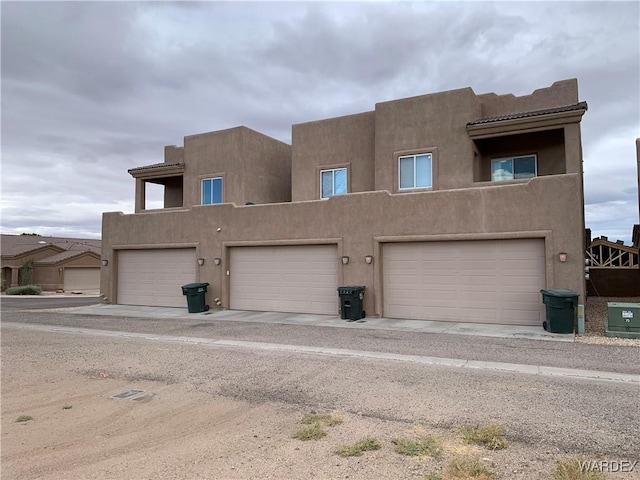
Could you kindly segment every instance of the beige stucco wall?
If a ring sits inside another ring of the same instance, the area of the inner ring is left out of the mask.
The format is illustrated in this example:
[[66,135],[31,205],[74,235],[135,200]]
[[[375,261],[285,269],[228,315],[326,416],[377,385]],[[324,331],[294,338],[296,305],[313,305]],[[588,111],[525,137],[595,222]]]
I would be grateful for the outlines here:
[[41,286],[44,291],[54,291],[63,288],[64,280],[64,271],[68,268],[88,267],[97,268],[101,268],[101,259],[96,253],[88,252],[84,254],[69,260],[60,262],[53,264],[39,264],[34,265],[34,284]]
[[347,168],[348,193],[371,191],[375,189],[374,168],[375,170],[374,148],[375,112],[366,112],[358,114],[294,125],[292,129],[292,201],[299,201],[320,199],[320,170],[332,168]]
[[[41,249],[13,257],[2,257],[1,262],[3,270],[3,279],[7,288],[13,286],[18,286],[20,281],[19,271],[25,261],[31,260],[36,261],[52,256],[63,251],[63,249],[52,246],[46,246]],[[35,272],[32,277],[32,284],[36,281]]]
[[514,113],[536,110],[540,110],[575,104],[579,102],[578,95],[578,87],[577,78],[554,82],[551,86],[535,90],[531,94],[517,97],[513,94],[499,95],[492,93],[477,95],[481,105],[481,116],[477,118],[487,118]]
[[201,179],[219,177],[223,177],[223,201],[242,205],[247,202],[262,203],[271,203],[291,200],[290,169],[291,146],[244,127],[238,127],[226,130],[184,137],[184,160],[185,164],[183,193],[185,207],[201,205]]
[[169,145],[164,147],[164,162],[169,164],[178,163],[184,163],[184,148],[173,145]]
[[466,130],[466,124],[481,117],[481,105],[471,88],[451,91],[376,104],[375,117],[375,190],[398,191],[398,179],[397,156],[409,153],[432,153],[433,190],[441,190],[466,187],[473,183],[473,175],[474,145]]
[[164,207],[166,208],[183,207],[183,188],[184,184],[183,177],[170,177],[162,180],[162,184],[164,185]]
[[[116,302],[117,249],[196,245],[196,256],[205,258],[205,266],[199,267],[197,280],[211,283],[206,300],[213,305],[213,298],[220,297],[225,307],[229,301],[229,277],[225,276],[228,269],[233,275],[233,266],[229,264],[228,248],[235,245],[261,244],[336,243],[339,254],[351,256],[350,264],[339,266],[339,284],[360,284],[366,286],[365,310],[376,315],[382,314],[381,244],[387,241],[428,240],[454,240],[540,237],[545,239],[547,258],[547,288],[570,288],[580,293],[584,302],[583,251],[583,221],[581,199],[581,177],[577,173],[536,178],[523,183],[452,190],[391,195],[387,192],[372,192],[333,197],[327,200],[236,207],[230,204],[193,207],[187,210],[159,211],[136,215],[113,212],[103,214],[103,247],[103,257],[109,259],[109,266],[102,269],[102,293],[109,301]],[[557,260],[560,252],[568,253],[568,261],[562,264]],[[371,266],[365,263],[364,255],[375,255]],[[223,258],[222,265],[216,266],[211,260],[215,257]]]

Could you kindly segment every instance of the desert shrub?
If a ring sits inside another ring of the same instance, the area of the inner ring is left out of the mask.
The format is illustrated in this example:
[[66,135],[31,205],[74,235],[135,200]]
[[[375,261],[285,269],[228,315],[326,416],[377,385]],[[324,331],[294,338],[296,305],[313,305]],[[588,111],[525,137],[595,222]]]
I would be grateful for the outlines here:
[[488,423],[488,424],[476,426],[464,426],[459,429],[461,435],[465,443],[481,445],[491,450],[497,450],[507,448],[507,443],[502,425],[494,423]]
[[382,446],[381,442],[377,439],[372,437],[366,437],[361,440],[350,445],[344,445],[338,448],[335,452],[338,455],[343,457],[360,456],[366,451],[379,450]]
[[8,288],[5,293],[8,295],[40,295],[42,291],[42,287],[35,285],[26,285],[13,287]]

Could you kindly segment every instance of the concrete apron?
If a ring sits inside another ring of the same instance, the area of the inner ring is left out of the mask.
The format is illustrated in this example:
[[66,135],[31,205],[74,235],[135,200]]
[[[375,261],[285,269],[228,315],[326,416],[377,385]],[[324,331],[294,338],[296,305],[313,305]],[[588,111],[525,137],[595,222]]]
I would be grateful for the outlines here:
[[523,326],[418,320],[410,320],[383,318],[367,318],[356,321],[346,321],[336,316],[324,315],[227,310],[211,311],[199,313],[188,313],[186,308],[156,307],[121,305],[99,305],[67,308],[63,309],[69,313],[85,315],[97,315],[163,319],[184,319],[205,318],[218,321],[269,323],[344,328],[407,331],[425,333],[439,333],[491,337],[512,338],[569,342],[575,342],[574,334],[556,334],[547,332],[540,326]]

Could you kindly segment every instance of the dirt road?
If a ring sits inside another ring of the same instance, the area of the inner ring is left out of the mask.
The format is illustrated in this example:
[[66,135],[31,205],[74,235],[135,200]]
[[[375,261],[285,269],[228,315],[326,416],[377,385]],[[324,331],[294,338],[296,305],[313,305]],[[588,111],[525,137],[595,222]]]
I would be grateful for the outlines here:
[[[316,478],[325,479],[424,478],[428,473],[440,472],[452,456],[460,453],[477,455],[503,479],[547,479],[557,460],[578,452],[593,460],[630,461],[640,458],[637,430],[639,422],[637,385],[535,377],[495,372],[464,372],[451,369],[378,360],[336,358],[196,345],[179,345],[168,342],[20,330],[2,327],[2,479],[250,479]],[[464,444],[452,429],[455,425],[483,423],[494,420],[505,427],[509,448],[493,451]],[[445,447],[442,459],[400,456],[393,449],[392,439],[434,433]],[[329,412],[343,419],[343,424],[327,428],[326,438],[304,442],[291,438],[305,412]],[[343,458],[333,453],[338,446],[358,440],[369,435],[382,441],[382,448],[359,457]],[[109,397],[135,388],[155,395],[141,400],[115,400]],[[633,473],[612,474],[607,478],[640,479],[638,466]],[[20,415],[32,416],[34,420],[15,422]]]

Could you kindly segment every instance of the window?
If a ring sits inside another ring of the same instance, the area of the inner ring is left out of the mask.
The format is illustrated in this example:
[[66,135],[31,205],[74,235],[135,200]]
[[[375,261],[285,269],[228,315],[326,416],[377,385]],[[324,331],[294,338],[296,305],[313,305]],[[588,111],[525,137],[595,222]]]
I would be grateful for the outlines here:
[[202,179],[202,205],[223,203],[223,181],[222,177],[215,177],[217,178]]
[[432,154],[427,154],[422,154],[402,156],[399,157],[399,189],[432,188]]
[[537,160],[536,155],[526,155],[528,156],[523,156],[508,158],[492,159],[491,164],[491,177],[492,181],[503,181],[507,180],[533,178],[537,176]]
[[337,168],[339,169],[323,170],[320,172],[321,178],[320,177],[321,198],[325,199],[335,195],[347,194],[347,168]]

